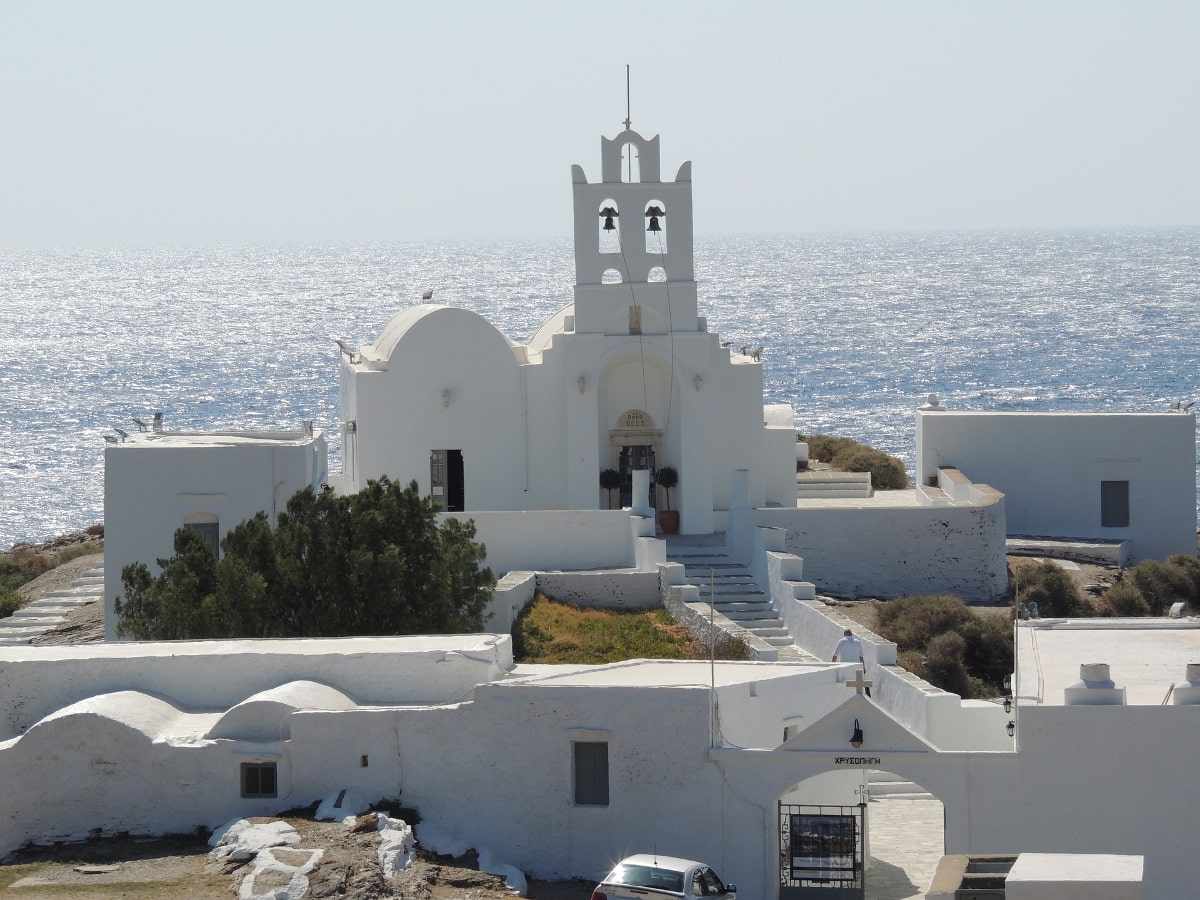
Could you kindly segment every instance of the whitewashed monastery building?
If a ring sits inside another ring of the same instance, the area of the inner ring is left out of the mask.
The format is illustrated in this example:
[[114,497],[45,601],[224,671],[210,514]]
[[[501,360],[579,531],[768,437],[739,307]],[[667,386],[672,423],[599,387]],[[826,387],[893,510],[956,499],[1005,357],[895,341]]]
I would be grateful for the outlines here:
[[[0,647],[0,854],[29,841],[84,837],[94,829],[153,833],[298,807],[348,785],[419,808],[427,820],[535,876],[597,876],[624,853],[647,849],[708,860],[750,897],[860,896],[869,854],[868,771],[887,772],[920,785],[944,803],[948,854],[1044,852],[1141,854],[1146,898],[1186,897],[1200,878],[1200,859],[1190,849],[1195,804],[1189,747],[1200,725],[1200,637],[1195,621],[1022,624],[1018,670],[1010,704],[966,701],[916,680],[896,665],[896,646],[864,634],[869,696],[854,663],[826,663],[844,625],[815,591],[873,595],[947,590],[985,601],[1005,592],[1006,512],[1016,511],[1021,532],[1113,543],[1125,560],[1194,551],[1195,421],[1191,415],[1003,418],[946,411],[934,400],[917,413],[917,485],[887,498],[798,499],[793,410],[763,405],[761,363],[708,331],[693,278],[690,163],[662,182],[659,143],[628,130],[603,143],[599,183],[574,166],[576,281],[574,299],[521,346],[469,311],[425,304],[398,313],[374,342],[345,354],[340,369],[345,471],[330,475],[321,431],[188,435],[155,429],[106,448],[106,590],[110,641],[96,646]],[[477,526],[501,579],[488,635],[350,639],[341,641],[118,642],[111,610],[124,564],[169,556],[174,528],[188,524],[217,541],[230,527],[307,486],[352,490],[379,474],[417,483]],[[571,596],[619,596],[626,605],[667,604],[682,615],[710,618],[710,605],[655,531],[648,470],[674,466],[683,531],[717,555],[751,573],[786,637],[775,643],[749,635],[756,662],[715,664],[643,661],[598,667],[514,666],[508,632],[512,618],[543,578]],[[809,825],[850,840],[848,853],[816,854],[802,844]],[[597,476],[608,467],[623,474],[620,508],[609,509]],[[1054,516],[1040,516],[1025,490],[1054,496]],[[623,153],[634,151],[637,172],[622,174]],[[1033,456],[1053,471],[1031,474]]]

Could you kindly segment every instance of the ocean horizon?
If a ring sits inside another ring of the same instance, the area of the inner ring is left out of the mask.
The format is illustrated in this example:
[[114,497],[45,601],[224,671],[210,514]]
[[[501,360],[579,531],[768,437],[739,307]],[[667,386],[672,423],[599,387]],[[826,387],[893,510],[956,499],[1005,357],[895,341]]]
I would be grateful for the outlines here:
[[[517,241],[193,248],[0,250],[0,401],[5,411],[5,439],[0,445],[0,548],[48,539],[103,520],[103,440],[160,411],[169,430],[293,428],[310,419],[329,439],[331,472],[342,466],[337,410],[339,338],[355,346],[374,339],[389,319],[433,288],[433,302],[476,310],[516,342],[527,342],[543,321],[571,301],[575,270],[570,239]],[[695,257],[700,314],[734,348],[763,346],[764,402],[792,404],[800,432],[844,434],[896,455],[913,469],[914,411],[931,391],[950,409],[1029,411],[1162,411],[1200,396],[1200,228],[982,232],[696,236]]]

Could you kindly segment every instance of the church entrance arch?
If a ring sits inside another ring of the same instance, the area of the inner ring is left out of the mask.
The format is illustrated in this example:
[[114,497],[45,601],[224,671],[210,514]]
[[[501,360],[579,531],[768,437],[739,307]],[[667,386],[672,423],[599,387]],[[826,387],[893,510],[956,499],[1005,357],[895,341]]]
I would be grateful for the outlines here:
[[[622,507],[634,506],[632,494],[633,471],[640,469],[651,471],[651,478],[656,470],[656,461],[661,456],[663,436],[661,429],[656,429],[650,415],[643,410],[631,408],[620,415],[614,428],[609,431],[611,466],[621,475],[620,502]],[[655,506],[655,491],[651,490],[650,505]]]
[[942,803],[922,786],[895,774],[863,766],[827,772],[791,786],[777,801],[779,900],[867,900],[921,895],[928,887],[945,847],[945,811]]

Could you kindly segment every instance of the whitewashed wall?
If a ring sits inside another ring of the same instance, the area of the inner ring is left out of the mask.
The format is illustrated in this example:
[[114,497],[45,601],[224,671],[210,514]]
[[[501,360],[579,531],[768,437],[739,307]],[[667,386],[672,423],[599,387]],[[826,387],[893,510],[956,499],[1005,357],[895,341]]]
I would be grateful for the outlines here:
[[318,680],[365,704],[437,702],[464,694],[476,683],[487,680],[512,667],[511,639],[506,635],[480,634],[457,636],[236,641],[140,642],[0,648],[0,740],[14,737],[57,709],[100,693],[134,690],[171,698],[184,709],[227,709],[256,693],[294,680]]
[[991,602],[1007,589],[1007,567],[1005,557],[1004,498],[994,498],[987,504],[946,507],[890,507],[758,509],[753,516],[757,524],[786,530],[785,550],[804,559],[805,578],[815,584],[820,592],[849,597],[887,597],[926,593],[952,593],[969,602]]
[[498,575],[507,571],[556,569],[569,570],[630,567],[637,563],[628,510],[584,510],[474,511],[441,514],[448,517],[475,521],[476,541],[485,544],[487,552],[485,563]]
[[117,637],[113,601],[124,593],[120,575],[125,565],[143,561],[157,574],[157,559],[172,557],[174,532],[184,525],[186,517],[198,514],[217,516],[221,538],[231,528],[263,511],[273,520],[294,493],[306,487],[318,488],[326,478],[326,444],[322,435],[310,436],[301,432],[266,432],[187,434],[169,433],[138,435],[130,442],[105,447],[105,613],[106,639]]
[[[974,482],[984,482],[1004,493],[1008,534],[1130,541],[1133,561],[1196,551],[1196,422],[1191,413],[1022,413],[921,411],[916,412],[917,479],[922,483],[937,475],[939,466],[955,466]],[[1100,481],[1129,481],[1130,525],[1124,529],[1100,526]]]

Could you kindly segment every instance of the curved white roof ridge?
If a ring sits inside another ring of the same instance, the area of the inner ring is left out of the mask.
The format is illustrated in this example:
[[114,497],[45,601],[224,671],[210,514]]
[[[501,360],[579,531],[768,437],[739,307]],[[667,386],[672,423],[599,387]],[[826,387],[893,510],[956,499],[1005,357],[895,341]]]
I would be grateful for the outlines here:
[[294,712],[302,710],[342,710],[358,708],[358,703],[342,691],[326,684],[308,680],[296,680],[254,694],[232,707],[217,720],[204,736],[210,739],[278,740],[287,738],[287,720]]
[[378,364],[388,362],[407,333],[425,319],[435,315],[458,315],[469,316],[477,319],[501,337],[511,347],[518,346],[492,323],[480,314],[472,310],[437,304],[420,304],[402,310],[389,319],[377,338],[361,348],[363,360]]
[[150,740],[173,734],[179,730],[176,726],[190,715],[161,698],[137,690],[123,690],[89,697],[61,708],[42,718],[27,731],[26,735],[32,734],[35,730],[71,718],[93,716],[104,719],[138,732]]
[[531,357],[540,357],[543,352],[551,343],[554,336],[565,332],[565,321],[568,316],[574,315],[575,303],[571,302],[546,319],[527,344],[527,354]]

